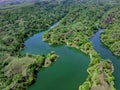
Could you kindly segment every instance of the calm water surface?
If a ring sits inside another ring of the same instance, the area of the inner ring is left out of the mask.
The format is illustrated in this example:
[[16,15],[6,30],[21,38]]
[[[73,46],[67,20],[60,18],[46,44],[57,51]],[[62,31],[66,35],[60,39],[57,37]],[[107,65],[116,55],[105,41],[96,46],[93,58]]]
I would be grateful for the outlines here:
[[101,43],[100,38],[100,33],[104,30],[99,29],[97,33],[92,37],[94,38],[91,38],[91,42],[92,42],[95,49],[101,56],[103,59],[110,59],[112,62],[114,66],[114,73],[113,74],[115,78],[115,88],[118,90],[120,90],[120,57],[118,57],[114,55],[113,54],[110,50]]
[[[47,43],[42,41],[42,35],[46,32],[41,32],[37,34],[36,34],[31,37],[25,42],[25,46],[26,46],[23,52],[21,53],[41,54],[47,54],[52,51],[55,51],[56,54],[60,56],[60,58],[49,67],[47,68],[40,69],[39,73],[38,74],[37,80],[36,80],[35,84],[34,84],[27,89],[30,90],[78,90],[80,84],[82,84],[86,79],[88,75],[87,71],[86,71],[88,67],[89,61],[89,56],[78,50],[71,48],[67,47],[66,45],[56,46],[51,46]],[[51,27],[51,28],[55,28],[53,27],[57,25],[56,24]]]
[[[42,54],[47,54],[52,51],[55,51],[56,54],[60,56],[60,58],[54,63],[49,67],[47,68],[40,69],[39,73],[38,74],[37,80],[36,80],[35,84],[34,84],[27,89],[30,90],[78,90],[79,85],[83,83],[86,79],[88,75],[86,70],[87,70],[89,62],[89,56],[78,50],[71,48],[67,47],[66,45],[56,46],[51,46],[47,43],[42,41],[42,35],[47,32],[45,31],[34,35],[28,39],[25,43],[25,47],[26,46],[23,52],[21,53]],[[102,30],[99,29],[97,33],[91,38],[91,41],[96,51],[100,54],[103,59],[109,59],[113,62],[114,68],[115,69],[113,74],[115,77],[115,88],[118,90],[120,90],[120,58],[112,54],[112,52],[106,47],[101,43],[100,38],[100,34]],[[49,28],[51,29],[58,25],[56,24]]]

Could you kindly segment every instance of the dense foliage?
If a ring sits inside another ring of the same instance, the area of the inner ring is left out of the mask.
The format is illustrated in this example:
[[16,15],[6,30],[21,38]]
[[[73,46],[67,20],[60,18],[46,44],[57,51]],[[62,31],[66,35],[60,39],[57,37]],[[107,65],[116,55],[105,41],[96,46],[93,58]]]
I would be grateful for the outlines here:
[[[41,65],[41,61],[37,61],[36,57],[38,57],[39,56],[34,56],[34,57],[31,55],[26,56],[21,56],[21,51],[24,47],[24,41],[29,37],[35,33],[36,33],[42,30],[46,30],[48,28],[55,22],[56,22],[66,14],[67,12],[66,6],[62,6],[61,4],[57,3],[48,3],[45,2],[41,3],[36,3],[32,5],[27,5],[22,6],[22,5],[18,7],[1,10],[0,11],[0,53],[0,90],[6,89],[9,90],[11,88],[15,90],[17,89],[18,90],[22,88],[26,88],[29,85],[34,81],[34,73],[33,73],[35,69],[40,67]],[[44,66],[48,66],[51,64],[51,60],[52,62],[57,58],[53,58],[56,56],[53,52],[52,54],[48,54],[48,58],[47,61],[44,62],[48,64]],[[30,73],[26,71],[30,64],[36,67],[30,68],[32,74],[28,74]]]
[[[0,74],[0,89],[3,90],[14,90],[18,89],[16,90],[21,90],[25,89],[30,85],[34,83],[36,79],[38,70],[43,67],[46,66],[50,65],[51,63],[55,61],[58,57],[54,52],[52,52],[47,55],[48,56],[42,55],[32,55],[28,54],[24,57],[20,58],[15,57],[13,58],[7,58],[7,60],[5,59],[6,61],[0,63],[0,69],[1,67]],[[50,62],[48,63],[45,62]]]
[[62,19],[57,27],[49,31],[43,36],[43,40],[47,41],[51,44],[62,44],[66,43],[68,46],[77,48],[83,51],[87,52],[87,50],[84,50],[84,48],[87,44],[88,41],[89,43],[89,38],[96,32],[99,24],[99,20],[104,11],[103,10],[104,8],[102,6],[92,5],[93,6],[89,5],[77,5],[73,7],[72,6],[70,11],[66,16],[66,17]]
[[101,35],[101,39],[104,44],[109,47],[114,54],[120,56],[120,6],[117,6],[111,9],[103,16],[103,20],[102,25],[105,29],[103,33]]
[[110,61],[111,60],[106,60],[106,61],[101,59],[101,58],[98,54],[94,52],[94,53],[91,54],[91,61],[87,70],[87,71],[89,74],[89,75],[86,80],[79,88],[79,90],[115,90],[114,85],[114,77],[112,75],[113,70],[114,72],[113,67]]
[[[95,52],[92,45],[89,41],[89,40],[97,30],[99,26],[101,20],[100,20],[103,14],[110,8],[115,4],[112,4],[120,1],[116,0],[104,0],[104,2],[100,0],[59,0],[47,2],[47,0],[46,0],[39,3],[24,5],[20,5],[19,7],[15,6],[15,8],[13,7],[0,9],[0,64],[0,89],[15,89],[19,90],[24,89],[33,83],[36,77],[37,72],[40,68],[44,66],[45,67],[49,66],[52,62],[56,60],[58,57],[52,52],[46,56],[42,55],[35,56],[30,54],[23,56],[22,57],[20,53],[24,46],[24,41],[32,35],[38,32],[49,28],[53,23],[58,21],[59,20],[60,20],[59,25],[55,28],[47,32],[43,37],[44,40],[49,42],[51,44],[66,44],[71,47],[74,47],[90,55],[91,57],[91,62],[89,67],[88,70],[89,75],[86,82],[81,86],[80,85],[80,90],[88,90],[91,88],[95,88],[95,86],[99,87],[99,86],[102,82],[97,78],[103,75],[102,79],[105,84],[110,88],[114,89],[113,85],[114,85],[113,81],[114,79],[112,76],[113,69],[110,61],[103,61]],[[118,28],[119,29],[118,25],[119,21],[119,14],[118,10],[115,12],[115,16],[112,12],[115,20],[111,21],[111,14],[109,19],[109,17],[108,16],[108,21],[110,20],[110,24],[109,21],[108,24],[103,27],[107,27],[106,31],[102,33],[101,38],[104,43],[110,47],[114,49],[110,49],[118,55],[120,51],[119,46],[119,36],[116,32],[120,33],[119,32]],[[109,36],[113,33],[115,34],[109,42]],[[103,19],[106,23],[105,17],[109,15],[109,13],[104,15]],[[112,32],[107,35],[108,32]],[[113,30],[109,29],[112,27]],[[98,2],[96,4],[96,1],[100,1]],[[114,40],[116,42],[113,44]],[[105,43],[107,40],[107,44]],[[94,70],[92,69],[97,68]]]
[[[26,38],[39,31],[47,29],[50,25],[57,21],[65,15],[66,11],[65,7],[60,5],[59,6],[55,4],[56,5],[52,4],[45,6],[44,3],[38,4],[40,3],[36,3],[35,5],[24,7],[22,7],[18,9],[13,9],[15,8],[8,10],[1,10],[0,13],[0,22],[3,22],[1,23],[0,24],[0,51],[9,53],[8,52],[13,55],[16,54],[17,51],[22,49],[24,45],[23,42],[24,42]],[[19,52],[18,53],[19,55]]]

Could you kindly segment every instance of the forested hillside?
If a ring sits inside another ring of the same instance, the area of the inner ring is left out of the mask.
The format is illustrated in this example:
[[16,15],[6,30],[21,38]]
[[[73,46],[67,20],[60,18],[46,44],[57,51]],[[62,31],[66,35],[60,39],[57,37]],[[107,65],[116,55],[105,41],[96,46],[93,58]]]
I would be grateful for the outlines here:
[[103,17],[102,25],[105,29],[103,33],[101,35],[101,39],[104,44],[109,47],[114,54],[120,56],[120,5],[118,6],[117,6],[109,10]]
[[[66,6],[63,6],[59,4],[51,3],[47,3],[47,4],[43,2],[44,3],[37,3],[33,5],[25,6],[17,8],[12,8],[0,11],[0,22],[3,22],[1,23],[0,24],[0,70],[1,68],[0,75],[0,89],[3,90],[3,89],[7,90],[14,89],[16,90],[20,89],[25,88],[32,83],[35,79],[34,74],[35,70],[43,65],[44,61],[47,56],[44,56],[42,59],[41,56],[35,56],[31,55],[21,56],[21,51],[24,47],[24,41],[29,37],[35,33],[39,32],[40,31],[45,30],[49,27],[55,22],[56,22],[64,16],[67,12]],[[29,69],[33,70],[28,73],[27,70],[27,68],[31,66],[32,64],[33,66]],[[40,62],[39,60],[40,58]]]
[[38,70],[44,66],[46,61],[54,62],[58,57],[54,52],[51,52],[47,55],[31,55],[29,54],[25,55],[21,55],[21,52],[24,48],[24,41],[32,35],[36,33],[41,31],[46,30],[54,23],[59,21],[58,26],[50,30],[43,35],[43,40],[48,42],[51,45],[55,45],[66,44],[67,46],[76,48],[82,51],[90,56],[91,61],[87,70],[89,75],[85,82],[80,86],[79,90],[98,90],[96,89],[105,90],[115,90],[114,85],[114,78],[112,74],[114,70],[114,68],[110,60],[104,61],[94,49],[90,39],[95,33],[99,27],[104,27],[106,30],[101,34],[101,38],[102,42],[112,50],[114,54],[120,56],[120,32],[119,28],[120,18],[120,7],[116,5],[119,4],[120,0],[54,0],[56,1],[50,0],[41,0],[32,4],[20,4],[20,6],[16,5],[12,7],[0,8],[0,64],[0,90],[11,90],[9,89],[17,90],[21,90],[25,89],[32,84],[36,80]]
[[72,6],[70,12],[61,20],[59,26],[51,30],[44,35],[43,38],[45,41],[49,41],[50,44],[62,44],[66,43],[68,46],[77,48],[81,50],[81,49],[85,52],[87,52],[84,47],[88,44],[86,43],[89,42],[90,37],[96,32],[99,25],[99,23],[101,16],[104,12],[104,8],[102,6],[92,5],[87,5],[89,6],[83,5],[77,5],[73,7]]

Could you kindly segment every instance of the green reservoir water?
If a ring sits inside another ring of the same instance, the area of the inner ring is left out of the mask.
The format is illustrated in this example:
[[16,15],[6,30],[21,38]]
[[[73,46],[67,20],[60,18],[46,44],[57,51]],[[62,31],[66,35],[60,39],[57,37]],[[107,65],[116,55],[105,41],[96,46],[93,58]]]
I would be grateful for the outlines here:
[[[42,41],[42,35],[46,32],[41,32],[37,34],[36,34],[31,37],[25,42],[25,46],[26,46],[23,52],[25,55],[25,53],[38,54],[47,54],[52,51],[55,51],[56,54],[60,56],[60,58],[49,67],[47,68],[40,69],[39,73],[38,74],[37,80],[36,80],[35,84],[34,84],[27,89],[30,90],[78,90],[80,84],[82,84],[86,79],[88,75],[87,73],[87,69],[90,61],[89,56],[80,51],[73,48],[70,48],[65,45],[57,46],[51,46],[47,43]],[[52,28],[57,25],[54,25],[54,26],[50,28]]]
[[[39,73],[38,74],[37,80],[36,80],[35,84],[34,84],[27,89],[30,90],[78,90],[80,84],[82,84],[86,79],[88,75],[87,70],[90,60],[89,56],[80,51],[76,49],[67,47],[66,45],[54,46],[50,46],[47,42],[43,42],[42,39],[42,35],[47,32],[45,31],[34,35],[27,40],[26,39],[25,46],[26,46],[23,52],[22,52],[23,54],[27,53],[36,54],[47,54],[52,51],[55,51],[56,54],[60,56],[60,58],[49,67],[47,68],[40,69]],[[113,74],[115,77],[115,88],[118,90],[120,90],[120,58],[119,58],[112,54],[112,52],[107,48],[103,45],[102,44],[99,37],[100,37],[101,30],[97,30],[99,31],[91,38],[91,42],[92,42],[95,49],[101,56],[102,58],[107,59],[111,59],[113,63],[115,70]],[[58,24],[54,24],[50,29],[55,27]]]

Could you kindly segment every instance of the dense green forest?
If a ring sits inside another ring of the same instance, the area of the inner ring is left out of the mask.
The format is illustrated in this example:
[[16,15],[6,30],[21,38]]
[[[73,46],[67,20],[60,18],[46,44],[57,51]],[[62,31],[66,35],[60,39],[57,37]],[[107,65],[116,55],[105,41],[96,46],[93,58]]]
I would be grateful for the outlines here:
[[[14,8],[5,9],[0,10],[0,52],[0,70],[1,68],[0,75],[0,89],[3,89],[8,90],[13,88],[14,89],[19,89],[26,88],[32,81],[33,83],[34,75],[33,77],[34,73],[36,75],[34,72],[36,69],[42,66],[41,64],[43,61],[42,62],[37,59],[38,58],[40,57],[40,60],[41,60],[42,57],[40,56],[34,56],[34,57],[30,55],[21,56],[21,51],[24,47],[24,41],[32,35],[40,31],[45,30],[51,26],[54,22],[56,22],[66,14],[68,10],[65,7],[67,6],[63,6],[58,3],[48,3],[44,2],[42,3],[36,3],[33,5],[22,6]],[[30,67],[32,71],[31,70],[28,74],[27,69],[29,67]],[[45,61],[46,56],[44,56],[43,58]]]
[[112,50],[114,54],[120,56],[120,37],[119,24],[120,14],[119,9],[120,9],[119,5],[115,7],[113,5],[119,4],[119,0],[72,0],[66,1],[67,0],[46,1],[48,0],[30,4],[23,5],[3,8],[0,9],[0,42],[0,90],[8,90],[12,89],[17,90],[25,89],[35,81],[37,74],[38,70],[44,66],[45,67],[49,66],[53,62],[59,57],[53,52],[51,52],[47,55],[31,55],[29,54],[25,55],[21,55],[21,51],[23,50],[24,46],[24,41],[32,35],[43,30],[47,29],[54,23],[60,21],[58,26],[44,34],[43,39],[52,45],[66,44],[67,46],[76,48],[82,51],[90,56],[91,61],[87,70],[89,75],[84,83],[78,88],[81,90],[98,90],[96,89],[105,90],[114,90],[114,78],[112,74],[114,70],[113,66],[110,60],[105,61],[98,55],[94,49],[92,44],[90,43],[90,39],[100,26],[106,29],[101,35],[102,42]]
[[1,41],[0,39],[1,45],[0,49],[3,51],[2,55],[4,52],[8,52],[14,55],[14,54],[19,54],[19,52],[17,53],[16,52],[23,48],[24,44],[23,43],[27,37],[31,36],[32,34],[42,30],[46,29],[55,22],[57,21],[64,16],[67,11],[65,7],[59,5],[59,6],[53,4],[48,6],[49,5],[44,6],[44,3],[40,4],[40,5],[36,3],[36,5],[32,6],[24,7],[17,9],[15,9],[1,10],[0,15],[0,22],[3,22],[1,23],[0,24],[0,35]]
[[120,24],[120,5],[117,6],[111,9],[103,16],[102,23],[102,27],[106,29],[104,31],[101,35],[101,41],[107,46],[108,46],[115,55],[120,56],[120,26],[119,28]]
[[66,43],[68,46],[73,47],[74,47],[81,50],[85,52],[88,52],[88,49],[85,50],[85,47],[90,44],[86,44],[90,41],[89,40],[97,30],[98,28],[101,16],[104,12],[104,8],[101,6],[99,6],[94,4],[92,5],[77,5],[71,8],[70,12],[60,21],[59,26],[58,26],[55,28],[46,33],[43,37],[43,40],[48,41],[49,41],[50,44],[62,44]]

